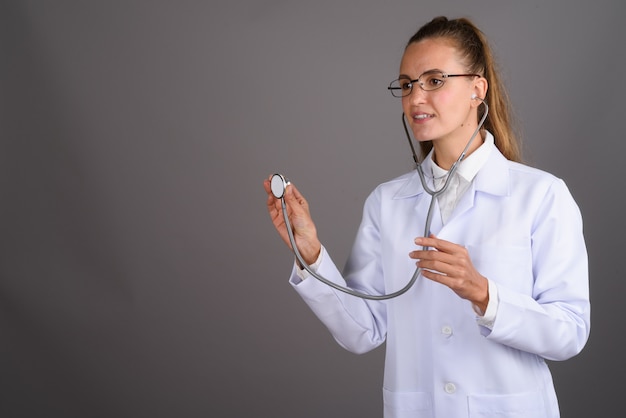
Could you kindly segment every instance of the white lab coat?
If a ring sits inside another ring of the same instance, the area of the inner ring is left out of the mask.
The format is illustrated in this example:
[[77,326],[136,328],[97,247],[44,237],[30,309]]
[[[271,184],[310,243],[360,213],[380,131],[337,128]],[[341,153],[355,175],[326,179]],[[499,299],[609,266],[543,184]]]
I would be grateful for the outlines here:
[[[471,304],[444,286],[421,277],[406,294],[388,301],[367,301],[333,290],[311,277],[301,282],[294,268],[290,282],[342,347],[356,353],[368,352],[387,340],[383,394],[385,418],[426,417],[521,417],[528,418],[559,417],[559,410],[551,375],[544,359],[565,360],[579,353],[588,339],[590,324],[587,257],[579,209],[563,181],[545,172],[506,160],[494,146],[488,160],[478,173],[444,226],[437,206],[431,230],[439,238],[465,246],[477,271],[497,285],[499,304],[495,322],[491,330],[477,324]],[[424,191],[416,171],[379,185],[367,199],[355,243],[342,275],[325,251],[317,272],[332,280],[372,294],[390,293],[404,287],[415,270],[415,262],[407,254],[415,249],[414,238],[423,235],[424,223],[431,197]]]

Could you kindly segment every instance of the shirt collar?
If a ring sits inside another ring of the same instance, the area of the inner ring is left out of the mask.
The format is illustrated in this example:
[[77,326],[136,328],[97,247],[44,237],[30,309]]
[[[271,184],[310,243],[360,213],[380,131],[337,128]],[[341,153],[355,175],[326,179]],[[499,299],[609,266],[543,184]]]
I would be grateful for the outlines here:
[[[492,153],[492,150],[496,150],[493,136],[490,132],[485,130],[486,135],[483,144],[471,154],[462,160],[457,169],[457,173],[469,181],[473,180],[479,171],[486,163]],[[408,180],[395,194],[393,198],[404,198],[417,195],[424,192],[420,179],[416,170]],[[441,170],[444,176],[447,172],[436,165],[432,159],[432,150],[424,160],[422,164],[424,174],[428,177],[432,177],[434,173],[436,177],[440,177],[435,170],[437,169]],[[506,183],[505,177],[499,179]],[[480,187],[488,186],[484,184]],[[506,189],[505,185],[501,186]],[[490,188],[494,186],[489,185]]]
[[[456,174],[469,183],[473,180],[473,179],[489,158],[489,155],[494,145],[494,137],[490,132],[486,131],[484,142],[474,151],[463,159],[456,170]],[[436,164],[433,159],[433,150],[431,150],[426,159],[430,164],[430,170],[426,171],[427,173],[431,170],[435,178],[439,178],[444,176],[449,172]]]

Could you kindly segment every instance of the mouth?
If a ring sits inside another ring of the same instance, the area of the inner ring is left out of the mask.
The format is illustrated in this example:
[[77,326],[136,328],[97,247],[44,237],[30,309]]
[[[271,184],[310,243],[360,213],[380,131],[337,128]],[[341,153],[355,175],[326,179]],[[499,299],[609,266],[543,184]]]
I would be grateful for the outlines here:
[[413,114],[412,116],[413,120],[420,122],[434,118],[434,115],[432,114],[420,113],[416,114]]

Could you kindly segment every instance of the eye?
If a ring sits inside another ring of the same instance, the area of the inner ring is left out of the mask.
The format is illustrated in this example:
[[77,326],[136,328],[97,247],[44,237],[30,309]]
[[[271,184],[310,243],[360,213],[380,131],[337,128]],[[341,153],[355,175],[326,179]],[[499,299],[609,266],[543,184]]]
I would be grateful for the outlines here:
[[434,76],[436,75],[430,75],[426,81],[426,83],[431,89],[435,89],[442,86],[444,82],[442,77]]
[[401,80],[400,83],[400,87],[402,90],[403,91],[410,91],[412,88],[412,84],[410,81],[406,80]]

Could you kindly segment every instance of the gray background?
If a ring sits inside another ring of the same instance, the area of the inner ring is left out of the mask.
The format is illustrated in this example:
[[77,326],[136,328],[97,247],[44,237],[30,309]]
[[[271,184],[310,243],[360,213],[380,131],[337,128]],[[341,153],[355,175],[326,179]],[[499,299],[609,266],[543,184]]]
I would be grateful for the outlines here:
[[437,2],[315,1],[2,1],[0,9],[0,413],[4,417],[245,417],[377,417],[382,415],[381,389],[384,347],[358,357],[340,348],[286,282],[293,258],[273,229],[266,213],[262,179],[276,171],[284,172],[307,195],[323,241],[339,265],[344,263],[358,225],[365,196],[379,183],[411,170],[411,160],[400,122],[401,106],[385,88],[396,75],[404,44],[419,26],[439,14],[471,17],[491,40],[512,98],[523,137],[526,162],[565,178],[583,213],[590,260],[593,323],[590,341],[582,354],[567,362],[551,363],[564,417],[611,416],[623,406],[625,359],[623,238],[625,234],[623,184],[625,68],[624,3],[617,1],[441,1]]

